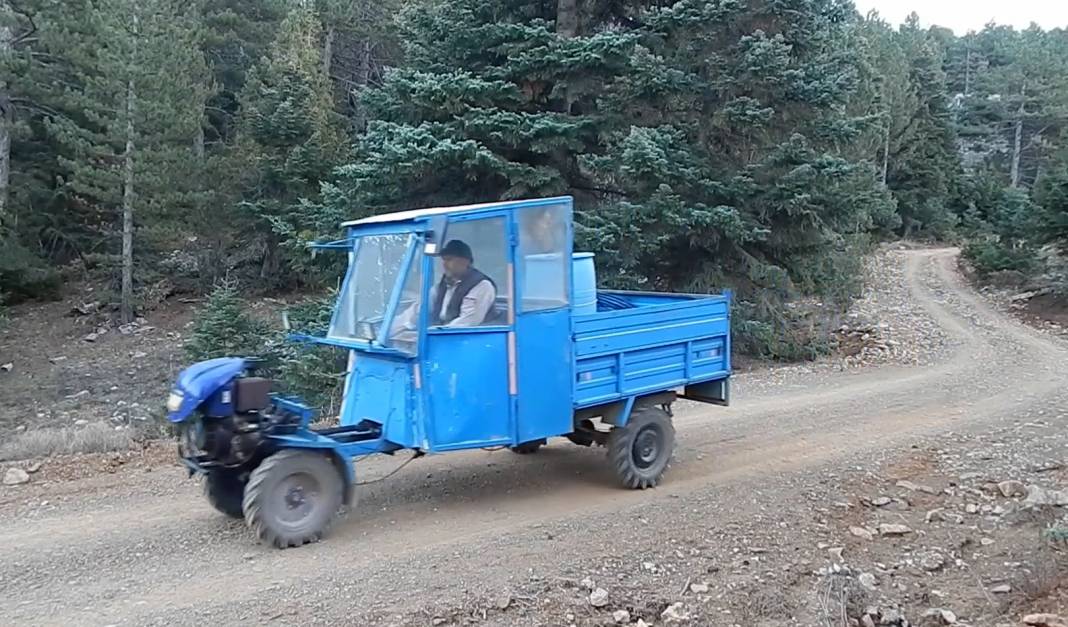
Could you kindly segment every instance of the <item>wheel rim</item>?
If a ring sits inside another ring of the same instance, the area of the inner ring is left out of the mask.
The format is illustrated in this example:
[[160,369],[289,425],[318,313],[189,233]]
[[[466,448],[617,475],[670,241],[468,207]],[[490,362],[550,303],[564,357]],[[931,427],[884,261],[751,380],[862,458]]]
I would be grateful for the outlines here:
[[636,435],[632,449],[633,460],[636,466],[641,469],[646,469],[652,466],[659,459],[662,446],[662,440],[660,430],[651,425],[644,428]]
[[278,521],[288,527],[299,527],[315,514],[323,499],[320,482],[312,475],[307,473],[296,473],[288,476],[279,483],[276,493],[277,501],[275,510]]

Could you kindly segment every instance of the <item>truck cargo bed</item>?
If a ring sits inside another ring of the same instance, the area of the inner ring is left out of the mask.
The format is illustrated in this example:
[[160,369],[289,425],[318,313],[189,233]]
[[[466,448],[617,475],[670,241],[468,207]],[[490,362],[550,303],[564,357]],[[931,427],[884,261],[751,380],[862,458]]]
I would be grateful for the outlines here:
[[730,295],[689,295],[636,292],[598,291],[598,312],[573,317],[575,373],[575,408],[589,407],[636,395],[727,378],[730,374]]

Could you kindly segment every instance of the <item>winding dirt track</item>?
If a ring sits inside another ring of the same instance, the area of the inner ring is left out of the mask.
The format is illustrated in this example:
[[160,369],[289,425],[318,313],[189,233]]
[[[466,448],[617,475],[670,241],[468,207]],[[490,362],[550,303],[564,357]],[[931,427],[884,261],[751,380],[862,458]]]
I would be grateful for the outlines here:
[[[202,501],[199,487],[174,466],[147,473],[128,472],[65,483],[26,487],[0,501],[0,622],[7,624],[101,625],[116,624],[228,624],[265,622],[359,624],[362,611],[386,607],[401,615],[437,600],[457,599],[522,578],[530,567],[550,571],[557,562],[596,558],[599,543],[549,547],[532,530],[550,524],[595,535],[611,521],[662,501],[746,481],[776,482],[782,473],[815,468],[868,450],[907,447],[921,435],[986,428],[1012,419],[1017,410],[1053,403],[1064,390],[1068,347],[999,314],[962,284],[954,269],[956,250],[915,251],[905,255],[910,293],[951,339],[952,351],[936,365],[922,368],[891,367],[834,375],[814,375],[765,392],[750,392],[745,376],[738,379],[731,409],[681,406],[676,415],[680,450],[662,488],[640,494],[616,489],[601,451],[556,442],[535,456],[518,457],[506,451],[454,454],[420,460],[386,481],[361,488],[359,505],[322,543],[284,552],[255,545],[241,524],[225,520]],[[387,459],[364,464],[364,477],[385,474],[400,461]],[[693,512],[707,525],[715,525],[716,511]],[[733,507],[763,507],[757,501]]]

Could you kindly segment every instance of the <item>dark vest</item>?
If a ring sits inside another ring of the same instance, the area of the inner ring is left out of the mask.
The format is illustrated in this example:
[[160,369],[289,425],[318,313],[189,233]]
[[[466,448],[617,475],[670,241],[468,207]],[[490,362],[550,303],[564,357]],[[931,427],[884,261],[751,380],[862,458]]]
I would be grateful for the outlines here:
[[[443,276],[437,287],[432,313],[433,325],[440,325],[447,324],[459,317],[463,300],[472,289],[485,279],[496,289],[496,285],[489,277],[472,267],[467,272],[461,279],[453,292],[448,304],[444,318],[440,314],[447,288],[446,277]],[[485,316],[489,318],[493,313],[492,306]],[[484,323],[485,319],[479,322]]]

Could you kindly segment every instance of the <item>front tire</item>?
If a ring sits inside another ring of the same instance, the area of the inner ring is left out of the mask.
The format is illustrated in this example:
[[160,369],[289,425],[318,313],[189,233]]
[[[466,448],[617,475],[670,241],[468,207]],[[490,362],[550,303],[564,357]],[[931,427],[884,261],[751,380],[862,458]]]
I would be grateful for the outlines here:
[[609,434],[608,443],[608,455],[613,468],[624,487],[632,489],[644,489],[654,487],[658,484],[673,454],[675,445],[675,432],[670,416],[667,411],[660,407],[641,407],[634,410],[626,426],[614,428]]
[[251,473],[244,497],[243,510],[247,524],[260,540],[282,549],[319,540],[333,521],[343,502],[344,483],[339,471],[326,455],[308,451],[289,449],[270,455]]
[[232,470],[219,469],[208,472],[203,483],[203,489],[206,499],[217,511],[233,518],[240,519],[244,517],[243,504],[246,480],[248,478]]

